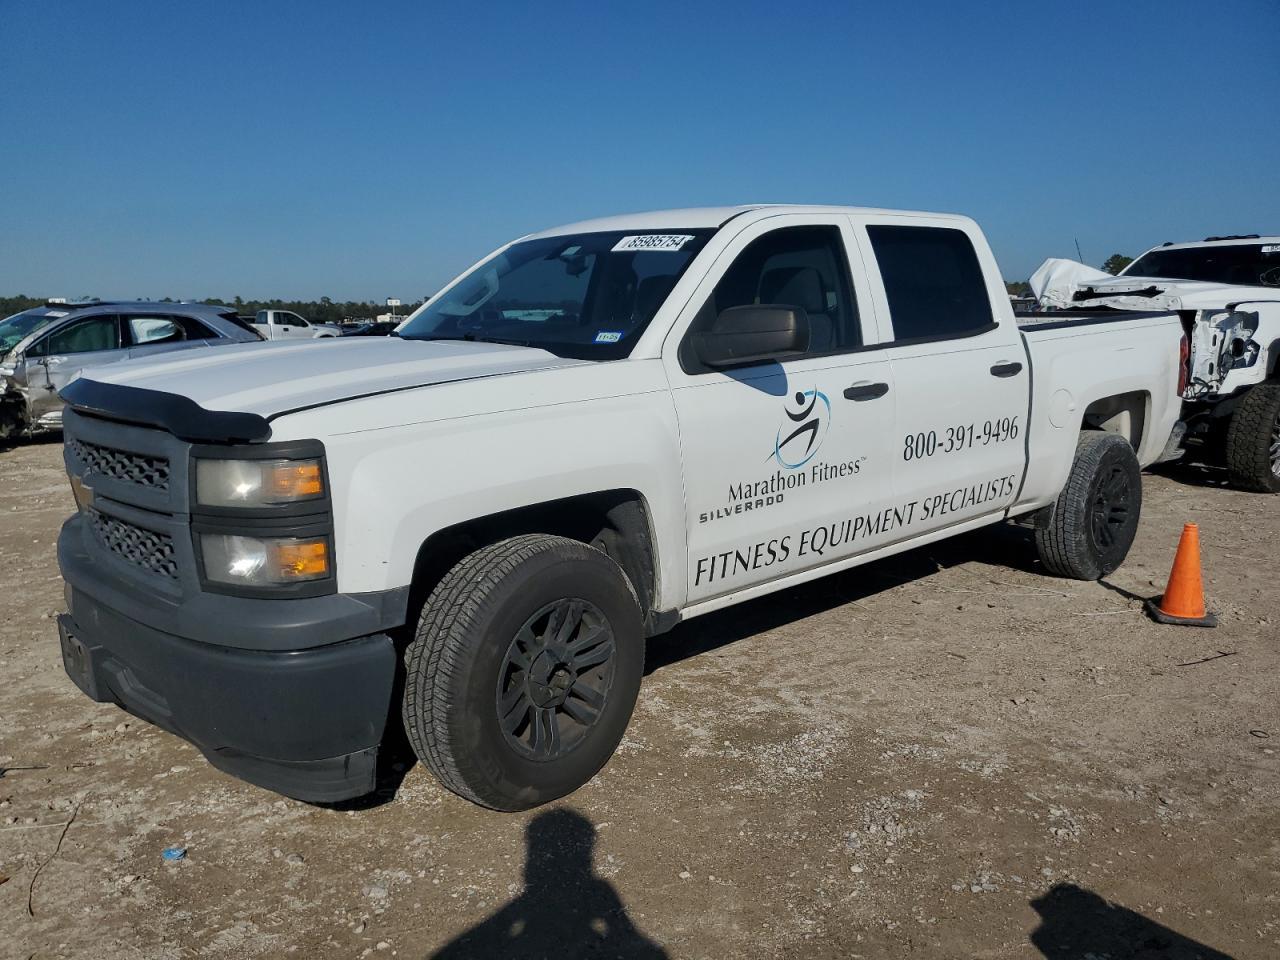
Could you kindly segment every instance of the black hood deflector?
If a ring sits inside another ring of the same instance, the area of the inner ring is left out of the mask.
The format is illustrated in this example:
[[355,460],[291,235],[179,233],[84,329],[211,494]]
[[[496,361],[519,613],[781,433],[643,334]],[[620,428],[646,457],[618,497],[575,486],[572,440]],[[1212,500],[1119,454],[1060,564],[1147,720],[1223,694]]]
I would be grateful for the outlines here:
[[60,390],[60,397],[80,413],[128,423],[163,428],[180,439],[201,443],[257,443],[269,440],[272,428],[266,419],[256,414],[242,412],[207,410],[186,396],[142,388],[105,383],[81,377]]

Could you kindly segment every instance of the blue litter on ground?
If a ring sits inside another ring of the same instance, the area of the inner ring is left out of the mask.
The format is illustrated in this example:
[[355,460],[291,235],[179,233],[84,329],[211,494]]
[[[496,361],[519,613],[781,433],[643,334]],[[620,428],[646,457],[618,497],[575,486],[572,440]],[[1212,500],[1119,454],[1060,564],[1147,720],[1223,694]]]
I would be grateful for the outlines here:
[[173,846],[163,850],[162,855],[166,861],[177,861],[185,858],[187,851],[185,847],[179,846]]

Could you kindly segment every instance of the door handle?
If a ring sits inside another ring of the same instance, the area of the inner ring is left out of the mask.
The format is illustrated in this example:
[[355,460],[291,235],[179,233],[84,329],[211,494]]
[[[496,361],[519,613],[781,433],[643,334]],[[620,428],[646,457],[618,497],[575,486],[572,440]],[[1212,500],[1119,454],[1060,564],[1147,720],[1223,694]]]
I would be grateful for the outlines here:
[[846,388],[843,392],[844,397],[849,400],[860,402],[874,399],[884,396],[889,391],[889,384],[882,382],[877,383],[857,384]]
[[990,373],[994,376],[1004,378],[1015,376],[1024,368],[1022,362],[1005,362],[994,365],[990,368]]

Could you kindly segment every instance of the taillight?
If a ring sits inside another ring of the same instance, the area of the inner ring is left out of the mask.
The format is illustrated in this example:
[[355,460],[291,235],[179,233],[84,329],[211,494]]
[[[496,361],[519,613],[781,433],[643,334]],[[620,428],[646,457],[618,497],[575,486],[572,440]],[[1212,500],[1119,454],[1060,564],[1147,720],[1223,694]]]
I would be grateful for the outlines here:
[[1181,336],[1179,355],[1179,371],[1177,392],[1180,397],[1184,396],[1189,380],[1190,347],[1188,338],[1185,334]]

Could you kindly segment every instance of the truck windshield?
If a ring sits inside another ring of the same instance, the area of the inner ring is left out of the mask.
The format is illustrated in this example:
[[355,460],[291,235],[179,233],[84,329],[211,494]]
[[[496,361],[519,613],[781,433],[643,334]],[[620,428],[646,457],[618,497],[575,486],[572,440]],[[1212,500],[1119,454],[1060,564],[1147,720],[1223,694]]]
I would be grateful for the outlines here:
[[36,330],[53,320],[66,315],[64,311],[51,310],[47,308],[37,308],[12,315],[0,321],[0,358],[2,358],[21,341]]
[[419,310],[399,332],[404,339],[489,341],[536,347],[563,357],[592,360],[611,360],[626,357],[685,269],[715,231],[702,228],[659,232],[621,231],[558,236],[519,242],[474,268],[438,300]]
[[1152,250],[1145,254],[1123,271],[1124,276],[1202,281],[1235,285],[1280,287],[1280,242]]

